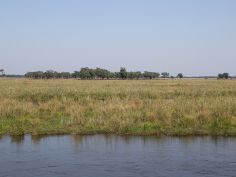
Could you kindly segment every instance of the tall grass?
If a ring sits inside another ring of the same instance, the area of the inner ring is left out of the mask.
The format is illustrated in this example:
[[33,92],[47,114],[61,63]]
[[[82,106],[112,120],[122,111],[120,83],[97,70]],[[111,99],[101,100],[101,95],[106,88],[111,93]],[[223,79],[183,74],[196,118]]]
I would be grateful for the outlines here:
[[99,133],[106,133],[158,135],[164,134],[169,135],[236,135],[236,81],[216,80],[149,80],[145,81],[137,80],[121,81],[95,80],[91,81],[71,80],[37,80],[15,79],[0,79],[0,134],[11,134],[16,135],[28,133],[37,134],[55,134],[74,133],[78,134]]

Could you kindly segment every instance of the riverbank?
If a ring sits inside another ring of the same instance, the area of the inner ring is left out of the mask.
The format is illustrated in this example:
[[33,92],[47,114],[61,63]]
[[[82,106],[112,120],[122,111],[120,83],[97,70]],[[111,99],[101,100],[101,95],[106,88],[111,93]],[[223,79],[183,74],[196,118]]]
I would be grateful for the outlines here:
[[16,79],[0,79],[0,135],[10,134],[13,135],[19,135],[30,133],[34,135],[53,134],[93,134],[98,133],[111,134],[154,135],[213,135],[236,136],[236,82],[232,80],[136,80],[123,81],[97,80],[86,81],[69,79],[67,80],[38,80]]

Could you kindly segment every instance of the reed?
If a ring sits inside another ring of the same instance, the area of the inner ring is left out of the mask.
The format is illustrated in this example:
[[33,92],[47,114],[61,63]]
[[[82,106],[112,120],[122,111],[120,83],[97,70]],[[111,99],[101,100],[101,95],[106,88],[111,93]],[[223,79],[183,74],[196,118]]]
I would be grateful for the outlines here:
[[232,136],[236,135],[236,81],[232,80],[128,80],[124,81],[120,80],[76,80],[72,79],[64,80],[39,80],[17,79],[0,79],[0,135],[8,134],[17,135],[29,133],[36,134],[81,134],[106,133],[148,135],[221,135]]

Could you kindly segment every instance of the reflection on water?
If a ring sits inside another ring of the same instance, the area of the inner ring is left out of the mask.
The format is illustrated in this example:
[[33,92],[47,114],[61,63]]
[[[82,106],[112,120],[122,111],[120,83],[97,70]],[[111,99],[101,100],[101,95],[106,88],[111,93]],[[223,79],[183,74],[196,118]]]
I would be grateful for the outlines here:
[[47,138],[49,136],[47,135],[32,135],[31,138],[32,144],[39,144],[40,142],[43,138]]
[[28,135],[24,136],[11,136],[0,137],[0,177],[7,176],[29,177],[34,176],[55,176],[59,177],[70,176],[116,176],[146,177],[159,176],[180,176],[178,177],[189,176],[197,177],[204,176],[236,176],[236,138],[229,137],[149,137],[104,135],[84,136],[78,136],[74,135],[68,136],[35,136]]
[[24,137],[26,136],[11,136],[11,143],[20,144],[22,144],[23,140],[24,142]]

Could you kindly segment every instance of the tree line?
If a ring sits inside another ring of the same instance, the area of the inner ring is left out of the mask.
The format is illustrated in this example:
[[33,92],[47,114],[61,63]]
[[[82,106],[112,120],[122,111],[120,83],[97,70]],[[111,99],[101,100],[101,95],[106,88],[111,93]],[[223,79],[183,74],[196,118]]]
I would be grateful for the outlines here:
[[[80,71],[74,71],[73,73],[67,72],[59,72],[52,70],[48,70],[45,72],[42,71],[28,72],[24,75],[19,75],[11,74],[13,75],[5,74],[4,69],[0,69],[0,77],[23,77],[35,79],[55,79],[60,78],[67,79],[71,78],[86,79],[147,79],[168,78],[182,78],[184,77],[182,73],[177,74],[177,76],[172,76],[167,72],[161,72],[163,73],[146,71],[142,72],[138,71],[133,72],[133,71],[128,72],[125,67],[121,67],[119,72],[112,72],[108,70],[101,68],[97,68],[95,69],[91,68],[85,67],[80,69]],[[219,73],[216,77],[210,75],[209,78],[225,79],[229,79],[236,78],[231,76],[227,73],[223,73]],[[206,80],[209,76],[204,76]],[[196,78],[204,78],[202,77],[193,77]],[[192,78],[190,77],[185,77],[188,78]]]
[[[164,78],[169,78],[170,74],[167,72],[161,72],[163,73],[146,71],[142,72],[138,71],[132,72],[133,71],[128,72],[125,67],[121,67],[119,72],[112,72],[108,70],[101,68],[96,68],[96,69],[85,67],[86,68],[81,68],[80,71],[74,71],[73,73],[67,72],[59,72],[51,70],[49,70],[45,72],[41,71],[32,72],[28,72],[24,75],[28,78],[39,79],[51,79],[62,78],[67,79],[71,78],[88,79],[156,79],[161,77]],[[176,77],[183,78],[183,74],[179,73]]]

